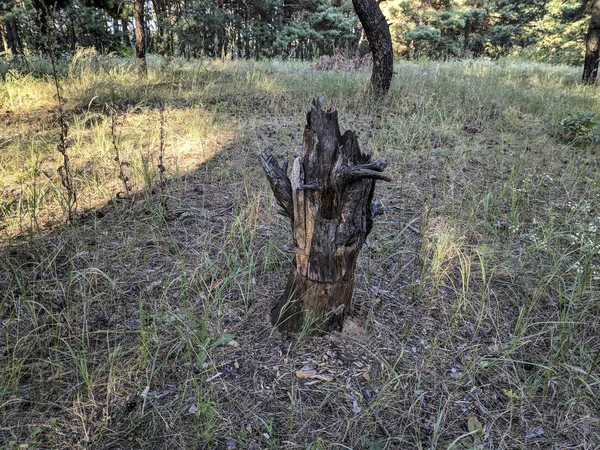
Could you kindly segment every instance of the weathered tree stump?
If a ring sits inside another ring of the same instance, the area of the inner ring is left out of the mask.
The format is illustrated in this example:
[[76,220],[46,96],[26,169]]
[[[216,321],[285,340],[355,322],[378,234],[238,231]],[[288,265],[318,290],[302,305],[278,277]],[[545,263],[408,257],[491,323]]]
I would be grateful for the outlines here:
[[361,152],[355,133],[347,131],[341,136],[336,111],[322,111],[320,102],[315,102],[307,116],[307,123],[304,133],[302,154],[295,159],[291,172],[291,181],[287,174],[287,161],[282,167],[268,149],[259,157],[283,215],[291,220],[293,235],[293,264],[284,293],[271,309],[271,321],[281,330],[296,332],[303,330],[310,332],[341,329],[345,315],[349,308],[353,292],[355,268],[358,254],[371,229],[374,213],[371,206],[376,180],[391,181],[383,172],[387,162],[382,158],[372,162],[370,156]]

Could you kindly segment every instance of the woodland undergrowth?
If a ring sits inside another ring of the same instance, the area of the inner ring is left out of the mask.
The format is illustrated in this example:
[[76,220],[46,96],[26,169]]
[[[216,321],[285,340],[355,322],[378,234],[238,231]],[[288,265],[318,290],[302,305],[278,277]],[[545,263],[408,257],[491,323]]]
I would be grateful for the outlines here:
[[[0,448],[11,448],[444,449],[595,449],[600,447],[600,169],[596,119],[600,97],[598,87],[580,85],[578,69],[514,61],[398,62],[389,96],[378,102],[368,99],[368,70],[316,70],[301,62],[150,59],[148,78],[138,79],[133,61],[82,51],[70,60],[56,60],[60,99],[46,60],[32,61],[26,74],[0,61],[0,321]],[[269,306],[283,289],[291,257],[285,250],[290,226],[274,214],[276,207],[258,163],[258,154],[268,147],[280,158],[292,158],[301,148],[306,110],[316,96],[325,96],[325,106],[338,109],[341,128],[357,130],[362,148],[388,160],[393,183],[378,185],[374,196],[388,208],[379,218],[359,259],[352,313],[343,332],[320,337],[282,335],[268,324]],[[68,150],[71,185],[78,201],[72,205],[58,169],[65,163],[57,145]]]

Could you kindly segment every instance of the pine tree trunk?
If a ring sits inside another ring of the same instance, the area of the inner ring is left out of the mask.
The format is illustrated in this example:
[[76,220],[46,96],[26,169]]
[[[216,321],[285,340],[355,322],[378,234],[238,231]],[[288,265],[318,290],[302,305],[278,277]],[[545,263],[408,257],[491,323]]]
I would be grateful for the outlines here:
[[61,54],[63,54],[66,50],[65,43],[65,39],[63,31],[64,26],[63,15],[62,10],[58,9],[56,12],[56,29],[55,33],[57,44]]
[[279,0],[278,9],[277,7],[278,19],[278,31],[282,31],[284,27],[285,8],[285,4],[284,0]]
[[586,51],[585,55],[584,68],[582,79],[585,84],[594,84],[597,78],[600,55],[600,0],[595,0],[592,6],[592,10],[591,17],[585,41]]
[[138,68],[140,75],[145,76],[147,75],[147,67],[145,53],[146,55],[145,40],[145,31],[144,8],[144,0],[135,0],[135,9],[134,13],[135,23],[136,55],[138,63]]
[[3,48],[3,52],[6,53],[9,51],[9,47],[7,39],[6,31],[5,30],[5,26],[3,22],[0,22],[0,37],[2,41]]
[[112,17],[113,27],[113,36],[118,37],[120,42],[120,35],[119,37],[120,32],[119,21],[118,17],[114,16],[116,17]]
[[19,25],[16,18],[14,18],[12,22],[13,38],[17,49],[17,53],[21,59],[25,57],[25,53],[23,45],[23,42],[19,34]]
[[[225,56],[223,50],[224,43],[224,39],[226,32],[225,24],[223,23],[223,27],[216,27],[214,35],[214,57],[217,58],[221,58],[221,59]],[[216,10],[219,11],[223,9],[223,0],[216,0],[215,5]]]
[[128,18],[123,18],[121,19],[121,23],[123,34],[123,38],[124,42],[127,46],[131,46],[131,41],[129,36],[128,23]]
[[166,48],[167,44],[165,36],[165,25],[167,16],[166,12],[167,6],[163,0],[153,0],[152,2],[155,13],[156,18],[155,22],[157,30],[158,39],[158,51],[163,57],[166,53]]
[[290,179],[287,175],[287,162],[281,167],[268,149],[259,157],[283,215],[291,220],[293,235],[293,248],[294,260],[284,293],[273,307],[271,313],[272,322],[281,330],[296,332],[303,330],[310,331],[328,331],[341,329],[345,315],[350,308],[353,290],[356,261],[360,250],[372,226],[373,211],[371,206],[376,180],[390,180],[383,172],[387,162],[382,158],[371,163],[370,156],[361,152],[355,134],[348,130],[341,136],[336,111],[322,111],[320,103],[315,102],[308,116],[304,133],[302,154],[294,160]]
[[67,31],[69,42],[71,52],[75,53],[76,49],[76,37],[75,30],[72,19],[69,19],[67,26]]
[[23,45],[18,32],[19,26],[16,18],[13,16],[5,19],[4,23],[7,42],[9,48],[11,52],[13,57],[19,59],[24,57],[24,50]]
[[376,96],[382,96],[388,92],[393,74],[393,54],[391,36],[386,18],[381,11],[376,0],[353,0],[354,9],[361,23],[369,43],[373,59],[373,70],[371,80],[371,85]]
[[461,58],[465,58],[468,48],[470,36],[472,25],[471,19],[467,19],[465,24],[464,35],[463,45],[461,53]]

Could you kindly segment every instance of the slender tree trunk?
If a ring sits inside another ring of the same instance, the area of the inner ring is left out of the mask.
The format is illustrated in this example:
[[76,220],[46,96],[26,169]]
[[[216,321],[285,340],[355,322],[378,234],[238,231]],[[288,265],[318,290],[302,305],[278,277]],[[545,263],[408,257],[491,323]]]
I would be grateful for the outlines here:
[[12,24],[13,36],[17,50],[17,54],[18,54],[20,58],[24,58],[25,54],[22,40],[21,39],[19,32],[19,26],[16,18],[13,18]]
[[3,48],[3,52],[7,53],[9,51],[9,47],[4,23],[0,21],[0,35],[2,42]]
[[76,37],[75,30],[72,19],[69,19],[67,26],[67,31],[71,52],[75,52],[76,50]]
[[279,31],[283,30],[284,26],[285,8],[284,0],[279,0],[278,11],[278,29]]
[[19,26],[17,20],[14,16],[10,16],[4,20],[5,29],[6,37],[6,43],[8,46],[8,48],[11,52],[13,57],[18,58],[24,57],[24,50],[22,42],[20,38],[19,31]]
[[[285,0],[279,0],[277,11],[278,27],[277,32],[281,33],[284,27],[285,11]],[[280,56],[283,56],[285,50],[281,47],[273,49],[277,52],[278,52]],[[276,39],[274,37],[273,41],[274,43]]]
[[244,35],[245,43],[244,41],[245,51],[245,59],[249,59],[251,58],[250,47],[249,28],[248,23],[248,14],[246,11],[245,16],[245,22]]
[[147,74],[146,51],[145,38],[145,30],[144,7],[144,0],[135,0],[135,10],[134,14],[135,18],[135,27],[136,49],[136,55],[138,63],[138,69],[140,74],[145,77]]
[[370,156],[361,153],[355,133],[347,131],[341,136],[336,111],[322,111],[320,102],[315,102],[308,116],[304,134],[302,155],[295,159],[291,173],[291,180],[287,175],[287,161],[281,167],[268,149],[261,155],[260,160],[281,210],[281,214],[291,220],[293,235],[293,246],[290,250],[294,255],[293,265],[284,293],[273,307],[271,313],[272,323],[282,330],[297,332],[303,329],[310,331],[328,331],[341,329],[345,315],[349,311],[353,290],[356,261],[360,250],[372,226],[373,211],[371,206],[376,180],[391,180],[382,173],[386,165],[384,158],[371,162]]
[[113,31],[113,36],[118,36],[120,32],[119,21],[118,17],[114,16],[116,17],[112,17],[112,19],[113,25],[112,23]]
[[10,51],[13,57],[18,56],[18,48],[15,42],[14,38],[14,34],[12,24],[13,17],[5,19],[6,46],[7,45],[6,49]]
[[586,51],[585,55],[584,68],[582,79],[585,84],[594,84],[597,78],[600,54],[600,0],[595,0],[593,4],[589,26],[585,41]]
[[[174,6],[175,10],[172,15],[170,31],[170,51],[172,52],[172,56],[175,56],[176,51],[175,42],[175,34],[174,30],[178,25],[182,15],[182,3],[177,1]],[[183,51],[182,54],[183,56]]]
[[236,32],[236,56],[239,60],[243,58],[243,41],[241,31],[241,29],[238,24]]
[[387,21],[382,13],[376,0],[353,0],[354,9],[358,16],[366,35],[371,51],[373,59],[373,70],[371,79],[371,83],[375,96],[381,96],[386,94],[390,86],[393,73],[393,54],[391,36]]
[[467,19],[465,26],[463,47],[461,53],[461,58],[464,58],[468,49],[468,47],[470,36],[472,25],[472,24],[471,20]]
[[[215,27],[214,42],[214,48],[215,58],[223,58],[224,54],[223,50],[224,44],[224,40],[226,32],[225,28],[225,24],[223,22],[223,27]],[[216,0],[215,5],[216,10],[218,13],[219,20],[222,19],[222,15],[220,12],[223,7],[223,0]]]
[[62,54],[66,51],[65,36],[63,30],[64,26],[63,15],[63,11],[59,9],[56,12],[56,38],[61,54]]
[[128,25],[129,23],[128,18],[122,18],[121,21],[122,30],[123,34],[123,40],[126,45],[129,46],[131,45],[131,42],[129,34]]
[[166,3],[162,0],[153,0],[153,8],[155,12],[156,18],[156,23],[158,39],[158,52],[163,56],[165,52],[165,33],[166,11]]

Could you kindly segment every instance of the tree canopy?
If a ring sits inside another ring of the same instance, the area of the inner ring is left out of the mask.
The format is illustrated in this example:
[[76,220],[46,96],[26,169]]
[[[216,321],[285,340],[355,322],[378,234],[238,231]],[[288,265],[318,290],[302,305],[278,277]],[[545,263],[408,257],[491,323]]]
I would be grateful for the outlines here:
[[[147,28],[145,38],[147,51],[165,56],[254,58],[273,57],[308,59],[337,53],[355,54],[364,38],[362,28],[350,0],[259,0],[251,2],[236,0],[146,0],[144,6]],[[497,58],[511,54],[519,54],[536,60],[581,64],[585,49],[584,40],[589,22],[592,1],[585,0],[388,0],[380,5],[389,24],[395,57],[444,59],[482,56]],[[124,55],[134,55],[134,0],[0,0],[0,32],[4,51],[13,53],[26,52],[34,53],[41,50],[48,20],[54,25],[62,51],[68,52],[80,47],[94,47],[101,52],[114,52]]]

